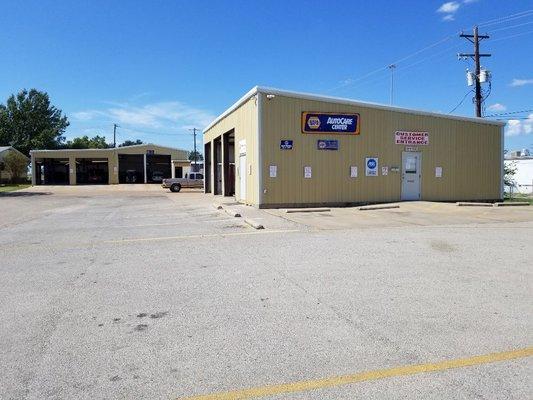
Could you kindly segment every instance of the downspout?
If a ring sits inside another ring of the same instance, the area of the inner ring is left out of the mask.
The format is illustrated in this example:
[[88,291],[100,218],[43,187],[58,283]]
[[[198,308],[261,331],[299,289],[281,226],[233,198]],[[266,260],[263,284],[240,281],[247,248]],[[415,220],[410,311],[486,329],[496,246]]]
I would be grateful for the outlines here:
[[262,154],[263,126],[263,97],[262,93],[258,90],[256,95],[257,101],[257,139],[256,143],[257,165],[257,171],[258,193],[257,197],[258,201],[258,208],[260,208],[263,203],[264,198],[263,183],[263,159]]
[[501,167],[500,180],[500,199],[503,200],[504,198],[504,189],[505,191],[504,184],[504,134],[505,126],[501,126],[501,130],[500,134],[501,138],[500,137],[501,143],[501,152],[500,156],[501,158],[501,162],[500,169]]

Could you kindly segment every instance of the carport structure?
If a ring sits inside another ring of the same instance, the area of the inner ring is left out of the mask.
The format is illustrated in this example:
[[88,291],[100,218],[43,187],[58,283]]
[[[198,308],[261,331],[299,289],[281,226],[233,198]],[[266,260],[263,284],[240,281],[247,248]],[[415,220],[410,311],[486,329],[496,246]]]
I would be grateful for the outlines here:
[[176,160],[184,163],[188,163],[186,150],[160,146],[152,144],[144,144],[123,147],[104,149],[71,149],[49,150],[31,150],[32,185],[61,185],[94,184],[143,183],[155,183],[172,176],[172,160]]

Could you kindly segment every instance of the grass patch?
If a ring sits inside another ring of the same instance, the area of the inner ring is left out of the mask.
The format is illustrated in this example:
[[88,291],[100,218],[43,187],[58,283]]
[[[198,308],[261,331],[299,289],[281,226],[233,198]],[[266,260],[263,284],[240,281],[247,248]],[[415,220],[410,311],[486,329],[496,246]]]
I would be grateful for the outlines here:
[[532,196],[518,195],[513,195],[512,199],[507,196],[505,197],[504,202],[528,202],[530,205],[533,204],[533,198]]
[[28,184],[7,184],[5,185],[0,185],[0,193],[3,193],[15,191],[23,189],[32,186]]

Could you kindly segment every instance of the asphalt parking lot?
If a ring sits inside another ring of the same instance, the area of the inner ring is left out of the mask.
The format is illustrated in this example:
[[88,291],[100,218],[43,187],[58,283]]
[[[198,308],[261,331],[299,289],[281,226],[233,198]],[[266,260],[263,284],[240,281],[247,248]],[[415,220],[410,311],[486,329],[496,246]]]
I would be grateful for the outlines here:
[[0,197],[0,309],[3,319],[0,329],[0,391],[2,399],[226,399],[249,398],[288,399],[522,399],[533,397],[533,320],[532,316],[533,208],[467,209],[429,203],[402,204],[400,209],[358,212],[350,208],[315,214],[285,214],[281,211],[261,211],[232,206],[264,222],[265,230],[254,230],[242,220],[212,207],[213,198],[191,190],[174,195],[156,186],[119,186],[111,187],[33,188]]

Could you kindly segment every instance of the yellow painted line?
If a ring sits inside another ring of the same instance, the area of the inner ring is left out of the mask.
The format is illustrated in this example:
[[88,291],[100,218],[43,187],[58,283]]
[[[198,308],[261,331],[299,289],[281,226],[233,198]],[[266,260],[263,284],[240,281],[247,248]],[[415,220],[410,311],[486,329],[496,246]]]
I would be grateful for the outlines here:
[[376,380],[393,377],[413,375],[418,374],[472,366],[533,356],[533,347],[528,348],[476,356],[466,358],[449,360],[432,363],[404,366],[333,377],[266,386],[232,391],[181,398],[181,400],[228,400],[249,399],[267,396],[299,392],[335,387],[359,382]]
[[187,235],[183,235],[160,237],[154,237],[136,238],[126,239],[110,240],[99,242],[102,243],[127,243],[132,242],[155,241],[175,240],[186,239],[197,239],[219,237],[219,238],[235,236],[259,235],[279,233],[288,233],[299,232],[299,230],[262,230],[260,231],[234,232],[230,233],[207,234]]

